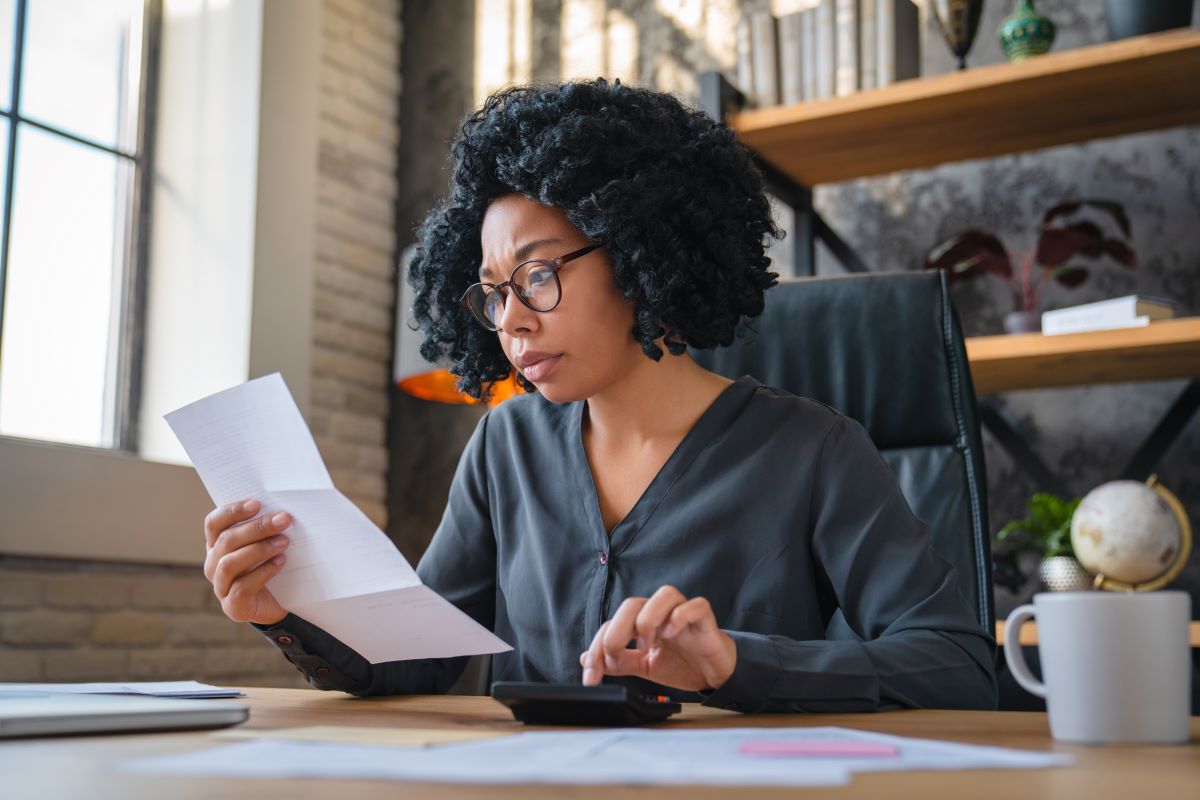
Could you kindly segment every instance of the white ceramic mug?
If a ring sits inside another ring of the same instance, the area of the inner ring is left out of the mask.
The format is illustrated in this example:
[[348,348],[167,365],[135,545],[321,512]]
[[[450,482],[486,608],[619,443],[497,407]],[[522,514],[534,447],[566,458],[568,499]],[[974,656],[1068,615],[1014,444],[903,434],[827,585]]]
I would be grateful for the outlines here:
[[[1188,740],[1192,670],[1189,644],[1190,596],[1183,591],[1122,592],[1085,591],[1035,594],[1033,604],[1020,606],[1008,616],[1004,638],[1005,656],[1011,673],[1024,689],[1046,699],[1052,736],[1057,740],[1086,743],[1138,742],[1177,743]],[[1038,681],[1028,669],[1019,642],[1020,626],[1034,617],[1037,621],[1040,659],[1045,683]]]

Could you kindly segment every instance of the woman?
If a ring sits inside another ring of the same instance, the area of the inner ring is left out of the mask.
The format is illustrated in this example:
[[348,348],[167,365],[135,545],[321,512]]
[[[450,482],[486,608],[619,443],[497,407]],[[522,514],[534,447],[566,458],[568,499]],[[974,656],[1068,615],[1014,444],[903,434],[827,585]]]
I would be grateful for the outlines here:
[[[494,680],[625,681],[681,699],[744,711],[868,710],[915,706],[995,708],[994,643],[956,590],[952,567],[931,551],[928,528],[912,515],[890,471],[860,425],[822,404],[765,387],[747,375],[733,382],[700,368],[686,350],[730,344],[741,322],[762,312],[764,291],[774,284],[764,239],[779,236],[749,153],[727,129],[663,93],[594,81],[552,88],[516,87],[495,94],[461,127],[449,197],[425,220],[410,274],[426,358],[449,361],[462,389],[479,397],[514,368],[527,393],[486,412],[462,455],[442,521],[417,569],[422,580],[515,648],[492,658]],[[318,685],[359,695],[444,692],[462,673],[465,657],[372,664],[319,628],[280,607],[265,586],[286,558],[288,515],[257,519],[253,503],[214,510],[205,525],[209,549],[205,570],[228,617],[258,626]],[[827,639],[831,625],[852,633]]]

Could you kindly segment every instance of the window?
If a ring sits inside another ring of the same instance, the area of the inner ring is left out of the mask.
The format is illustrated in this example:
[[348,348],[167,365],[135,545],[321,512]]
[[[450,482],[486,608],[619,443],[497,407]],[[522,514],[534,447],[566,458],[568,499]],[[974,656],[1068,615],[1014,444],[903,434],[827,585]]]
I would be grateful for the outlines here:
[[[198,566],[204,558],[196,527],[213,505],[194,470],[167,452],[167,436],[178,447],[161,415],[199,397],[267,372],[282,371],[304,412],[310,392],[314,310],[322,3],[282,0],[152,0],[143,13],[152,69],[142,69],[141,94],[156,98],[152,109],[141,106],[139,128],[154,128],[153,148],[141,144],[131,169],[140,173],[133,186],[151,200],[128,218],[141,219],[153,205],[153,232],[113,240],[145,242],[150,257],[134,260],[144,272],[145,312],[135,312],[144,343],[133,351],[138,361],[136,437],[118,438],[118,449],[0,435],[0,555]],[[77,235],[68,220],[55,230],[56,236]],[[39,132],[51,134],[49,121],[34,119]],[[1,19],[16,3],[0,0]],[[34,10],[46,0],[26,0]],[[144,179],[153,161],[153,180]],[[7,118],[0,103],[0,126]],[[80,0],[77,7],[101,0]]]
[[0,434],[103,448],[134,450],[145,247],[144,204],[149,149],[146,133],[154,28],[159,0],[0,0],[0,182],[4,188],[0,216]]

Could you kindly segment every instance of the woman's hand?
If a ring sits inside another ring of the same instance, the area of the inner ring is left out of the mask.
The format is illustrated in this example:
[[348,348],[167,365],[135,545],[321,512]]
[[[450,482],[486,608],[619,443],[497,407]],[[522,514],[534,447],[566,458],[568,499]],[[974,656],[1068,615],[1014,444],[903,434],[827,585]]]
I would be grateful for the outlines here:
[[204,565],[204,575],[210,582],[226,616],[237,622],[250,622],[267,625],[280,621],[289,613],[282,608],[264,585],[281,570],[286,558],[284,553],[289,538],[281,533],[291,524],[290,514],[279,512],[270,517],[253,518],[260,508],[259,500],[249,500],[217,508],[208,514],[204,523],[207,553]]
[[[736,647],[733,639],[718,628],[711,606],[703,596],[689,599],[673,586],[663,586],[648,599],[636,597],[626,599],[612,618],[601,625],[589,649],[580,656],[584,685],[598,685],[604,675],[633,675],[663,685],[690,691],[695,691],[719,688],[733,672],[736,661]],[[629,640],[636,640],[636,648],[628,648]]]

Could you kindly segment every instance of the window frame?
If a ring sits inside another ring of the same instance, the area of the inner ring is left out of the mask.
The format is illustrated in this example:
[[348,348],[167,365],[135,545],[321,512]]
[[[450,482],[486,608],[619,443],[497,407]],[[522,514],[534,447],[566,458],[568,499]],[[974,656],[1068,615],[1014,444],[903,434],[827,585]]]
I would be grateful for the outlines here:
[[105,423],[113,430],[112,444],[95,448],[131,454],[137,452],[146,310],[146,288],[151,221],[154,139],[161,38],[162,0],[143,0],[137,114],[132,152],[97,142],[41,120],[24,116],[21,110],[22,77],[24,72],[28,0],[16,0],[15,9],[11,88],[8,108],[0,108],[0,117],[8,119],[8,136],[4,144],[6,166],[3,205],[0,209],[0,343],[3,337],[5,297],[12,227],[18,137],[22,128],[27,126],[126,161],[132,169],[129,200],[125,212],[121,263],[113,266],[120,271],[119,318],[115,342],[116,380],[112,393],[113,407],[107,410]]
[[[275,371],[282,372],[302,413],[307,416],[312,382],[319,141],[320,68],[323,38],[322,5],[281,0],[241,0],[234,4],[205,6],[198,26],[189,0],[161,0],[161,51],[155,126],[159,140],[151,185],[155,200],[155,226],[148,245],[148,289],[140,418],[143,422],[138,453],[0,435],[0,561],[8,557],[67,559],[126,564],[201,565],[205,555],[200,523],[213,504],[193,467],[160,459],[148,449],[152,425],[167,411],[197,396],[177,397],[180,376],[172,367],[182,362],[211,381],[229,379],[228,371],[214,377],[204,354],[168,350],[167,363],[156,362],[148,345],[171,341],[180,324],[176,298],[155,295],[164,282],[154,268],[172,262],[175,253],[194,253],[192,233],[169,224],[170,198],[181,198],[188,209],[199,211],[201,226],[252,227],[247,247],[232,254],[239,262],[236,280],[224,290],[244,293],[249,305],[244,342],[236,355],[221,349],[220,358],[233,360],[238,382]],[[172,102],[170,98],[188,97],[199,74],[218,79],[231,64],[241,70],[233,94],[218,92],[203,96],[198,109],[206,114],[236,113],[216,129],[228,135],[200,156],[199,173],[221,168],[231,147],[242,160],[234,168],[252,170],[237,186],[251,198],[248,209],[227,202],[211,208],[181,173],[167,190],[158,175],[179,167],[180,154],[169,147],[180,127],[192,124],[179,109],[195,110],[198,101]],[[205,309],[205,324],[211,324],[215,309]],[[195,316],[182,315],[194,330]],[[242,92],[249,80],[254,90]]]

